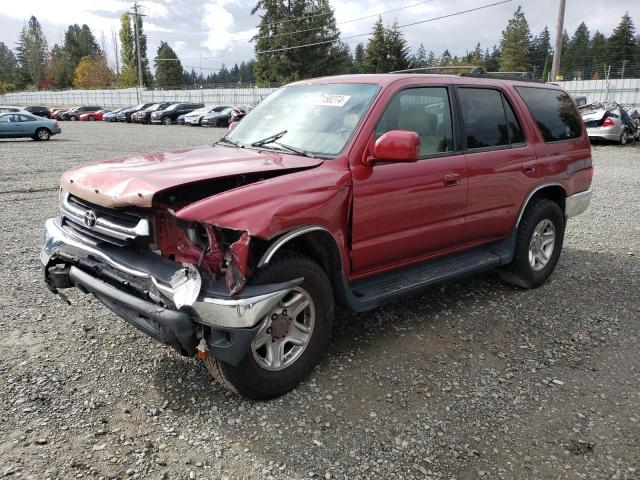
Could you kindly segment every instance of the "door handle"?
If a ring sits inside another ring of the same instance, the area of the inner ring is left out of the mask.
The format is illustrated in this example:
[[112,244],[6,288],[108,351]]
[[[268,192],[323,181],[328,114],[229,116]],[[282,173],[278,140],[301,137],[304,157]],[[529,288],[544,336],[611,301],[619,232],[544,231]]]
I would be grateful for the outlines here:
[[458,174],[446,174],[444,178],[444,185],[447,186],[458,186],[460,183],[460,175]]
[[522,168],[525,174],[526,173],[534,173],[535,171],[535,165],[534,165],[531,163],[525,163]]

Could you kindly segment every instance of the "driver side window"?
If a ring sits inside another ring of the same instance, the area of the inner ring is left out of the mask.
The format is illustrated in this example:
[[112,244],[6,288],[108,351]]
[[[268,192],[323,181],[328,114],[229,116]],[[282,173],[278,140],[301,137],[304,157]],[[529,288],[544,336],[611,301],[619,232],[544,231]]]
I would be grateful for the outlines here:
[[408,89],[397,93],[387,107],[376,127],[376,139],[391,130],[407,130],[416,132],[420,138],[420,156],[424,156],[444,152],[454,151],[453,131],[448,90],[443,87],[425,87]]

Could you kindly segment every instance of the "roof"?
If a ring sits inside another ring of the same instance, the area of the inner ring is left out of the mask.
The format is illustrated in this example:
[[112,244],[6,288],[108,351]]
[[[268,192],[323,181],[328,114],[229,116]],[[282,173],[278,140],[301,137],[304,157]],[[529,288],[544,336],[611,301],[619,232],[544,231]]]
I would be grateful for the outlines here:
[[530,86],[534,85],[541,88],[560,89],[557,85],[541,83],[533,83],[530,81],[514,78],[503,78],[476,76],[466,76],[439,74],[404,73],[387,73],[383,74],[354,74],[330,76],[302,80],[294,82],[288,85],[322,84],[333,83],[361,83],[376,84],[384,87],[401,80],[414,80],[418,83],[435,83],[444,81],[468,85],[474,84],[483,85],[515,85]]

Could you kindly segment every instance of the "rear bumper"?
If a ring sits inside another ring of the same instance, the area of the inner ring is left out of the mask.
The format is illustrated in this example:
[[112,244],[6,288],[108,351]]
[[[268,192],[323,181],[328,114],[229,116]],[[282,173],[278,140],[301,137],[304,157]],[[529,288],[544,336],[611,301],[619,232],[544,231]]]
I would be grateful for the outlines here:
[[125,247],[91,245],[67,231],[58,219],[48,219],[45,225],[41,245],[41,262],[44,267],[45,282],[50,290],[56,294],[60,288],[76,287],[93,295],[121,318],[158,341],[173,348],[183,355],[194,356],[198,338],[205,338],[211,355],[235,366],[244,357],[265,316],[289,291],[300,283],[302,279],[285,283],[248,287],[231,297],[223,281],[203,283],[197,270],[186,267],[149,251]]
[[567,218],[574,217],[584,212],[588,207],[590,203],[592,195],[592,190],[588,188],[588,190],[581,192],[575,194],[567,197],[565,203],[565,214]]
[[587,133],[590,138],[595,138],[602,139],[610,141],[619,141],[622,131],[622,127],[618,125],[616,125],[609,127],[599,127],[587,128]]

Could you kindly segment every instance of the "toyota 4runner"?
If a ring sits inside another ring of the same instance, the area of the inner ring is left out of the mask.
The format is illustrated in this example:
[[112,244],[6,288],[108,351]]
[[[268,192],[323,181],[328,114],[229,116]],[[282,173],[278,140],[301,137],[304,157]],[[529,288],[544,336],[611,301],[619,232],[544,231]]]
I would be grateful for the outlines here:
[[572,99],[558,86],[480,76],[387,74],[330,77],[298,82],[279,89],[259,104],[245,119],[212,146],[132,156],[73,168],[62,176],[59,195],[60,215],[45,222],[41,254],[46,284],[53,293],[72,286],[93,295],[122,319],[183,355],[203,359],[210,373],[224,386],[247,397],[262,399],[276,397],[295,387],[311,371],[328,344],[336,302],[361,312],[440,282],[495,268],[502,279],[524,289],[542,285],[558,263],[567,219],[584,211],[588,207],[593,169],[589,141]]

